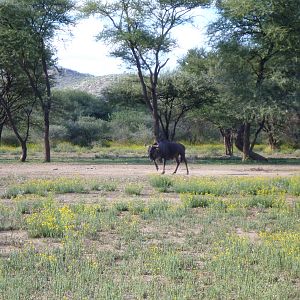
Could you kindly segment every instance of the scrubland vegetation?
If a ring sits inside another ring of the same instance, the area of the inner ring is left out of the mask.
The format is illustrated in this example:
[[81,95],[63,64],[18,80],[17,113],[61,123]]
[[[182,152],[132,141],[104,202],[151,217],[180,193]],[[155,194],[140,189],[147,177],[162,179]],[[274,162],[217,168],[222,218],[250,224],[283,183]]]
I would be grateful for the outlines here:
[[[300,178],[297,173],[299,162],[299,44],[299,1],[251,1],[247,0],[213,1],[107,1],[33,0],[6,0],[0,2],[0,226],[0,299],[227,299],[300,299]],[[73,174],[64,177],[50,164],[51,171],[42,176],[10,172],[8,176],[5,169],[21,167],[14,161],[21,160],[23,168],[32,165],[37,168],[44,162],[61,163],[61,170],[72,162],[79,168],[85,164],[117,164],[146,166],[149,162],[146,145],[163,139],[181,141],[186,145],[187,159],[192,168],[199,163],[248,164],[258,161],[262,164],[280,163],[295,175],[271,177],[277,169],[266,177],[230,176],[160,176],[148,175],[130,176],[126,173],[110,177],[110,169],[100,179],[90,172],[86,177]],[[67,30],[82,18],[97,16],[106,22],[104,27],[100,24],[98,38],[110,45],[111,55],[122,60],[133,73],[124,74],[99,87],[92,76],[83,76],[90,81],[88,91],[67,89],[58,84],[54,41],[61,30]],[[208,44],[191,49],[181,58],[173,71],[164,71],[176,45],[172,34],[175,27],[191,23],[191,15],[199,15],[215,14],[207,27]]]
[[[144,144],[131,144],[112,142],[108,143],[104,146],[98,145],[87,147],[76,145],[69,142],[57,142],[52,148],[52,158],[53,162],[86,162],[90,163],[94,162],[103,163],[150,163],[149,160],[147,150],[148,145]],[[231,157],[224,155],[224,146],[220,143],[189,144],[185,143],[186,147],[187,158],[189,162],[214,163],[224,163],[228,164],[237,163],[241,164],[241,153],[235,148]],[[299,164],[300,150],[283,144],[279,150],[272,150],[269,145],[261,144],[256,147],[257,151],[268,158],[270,163],[276,163]],[[0,148],[1,163],[12,162],[16,162],[19,158],[21,147],[12,145],[2,145]],[[28,162],[43,162],[43,145],[38,143],[28,145],[28,152],[30,155]],[[256,163],[250,161],[247,163]]]
[[[142,144],[164,139],[182,141],[188,144],[211,143],[223,143],[225,155],[232,156],[234,146],[242,154],[242,160],[266,160],[262,154],[257,153],[257,144],[268,144],[272,152],[287,146],[297,150],[299,146],[299,24],[298,19],[299,3],[295,1],[262,1],[258,2],[245,0],[221,1],[200,0],[196,1],[113,1],[106,5],[100,1],[40,0],[12,0],[0,2],[0,33],[2,42],[0,48],[0,143],[7,145],[20,145],[20,161],[27,161],[29,143],[43,143],[44,161],[51,162],[51,150],[59,143],[66,142],[83,147],[106,146],[112,142]],[[98,81],[93,76],[83,75],[84,80],[89,81],[85,90],[78,83],[78,73],[67,89],[60,84],[59,68],[56,64],[55,40],[60,39],[59,32],[90,16],[96,16],[105,21],[105,26],[95,23],[100,28],[98,39],[110,45],[110,54],[120,59],[128,68],[128,72],[106,82]],[[190,23],[194,15],[197,22],[202,22],[196,17],[208,13],[209,19],[206,32],[208,42],[187,51],[177,62],[176,68],[170,69],[166,68],[177,44],[173,34],[177,27]],[[73,90],[76,82],[77,90]]]
[[300,238],[299,234],[300,198],[300,177],[228,177],[222,178],[204,177],[152,176],[138,180],[69,178],[6,178],[1,182],[0,225],[0,294],[2,299],[92,299],[234,299],[298,299],[300,295],[299,283],[300,267]]

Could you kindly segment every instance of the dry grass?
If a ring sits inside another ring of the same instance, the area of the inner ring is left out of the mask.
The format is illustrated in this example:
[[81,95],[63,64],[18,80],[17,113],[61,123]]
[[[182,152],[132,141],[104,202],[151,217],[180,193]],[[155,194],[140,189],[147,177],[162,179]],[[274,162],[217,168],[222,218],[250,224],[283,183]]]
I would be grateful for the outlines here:
[[[44,179],[36,180],[27,175],[8,177],[1,183],[2,193],[6,196],[0,200],[0,294],[3,299],[92,299],[234,299],[298,299],[300,295],[298,278],[300,274],[299,227],[300,201],[297,189],[299,177],[225,177],[212,177],[161,176],[151,177],[142,175],[123,176],[119,175],[113,178],[93,176],[81,177],[72,182],[68,176],[59,177],[51,173]],[[73,192],[73,182],[82,189]],[[186,194],[186,187],[195,189]],[[198,192],[207,189],[203,196]]]

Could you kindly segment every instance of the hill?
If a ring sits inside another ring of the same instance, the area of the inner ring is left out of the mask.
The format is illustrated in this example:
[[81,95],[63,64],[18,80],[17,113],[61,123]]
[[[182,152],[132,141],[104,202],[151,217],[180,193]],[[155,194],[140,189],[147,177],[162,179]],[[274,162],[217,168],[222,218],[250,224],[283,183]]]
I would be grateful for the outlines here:
[[56,69],[54,76],[55,83],[54,88],[56,89],[63,90],[72,89],[84,91],[97,96],[101,95],[102,90],[114,82],[118,82],[122,77],[127,76],[122,74],[115,74],[100,76],[93,76],[95,75],[81,73],[73,70],[62,68],[58,68],[60,69]]

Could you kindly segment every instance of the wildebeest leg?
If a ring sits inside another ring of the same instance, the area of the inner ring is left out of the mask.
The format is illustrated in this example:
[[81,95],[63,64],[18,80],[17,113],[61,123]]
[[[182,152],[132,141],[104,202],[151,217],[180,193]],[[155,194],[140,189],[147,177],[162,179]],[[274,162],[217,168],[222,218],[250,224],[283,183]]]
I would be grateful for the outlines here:
[[178,156],[175,157],[177,164],[175,171],[172,173],[175,174],[176,173],[180,163]]
[[165,174],[165,168],[166,160],[164,157],[163,162],[163,170],[162,174]]
[[185,162],[187,173],[188,176],[189,174],[189,169],[188,171],[187,161],[185,157],[184,157],[181,159]]
[[159,169],[157,164],[155,160],[154,159],[154,162],[157,172],[158,170]]

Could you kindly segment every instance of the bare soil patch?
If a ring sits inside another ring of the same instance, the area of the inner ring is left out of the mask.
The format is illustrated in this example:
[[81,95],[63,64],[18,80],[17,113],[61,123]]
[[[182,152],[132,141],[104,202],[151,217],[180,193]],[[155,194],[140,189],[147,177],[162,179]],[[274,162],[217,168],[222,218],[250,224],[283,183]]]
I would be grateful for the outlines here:
[[16,251],[20,251],[24,249],[24,247],[31,248],[35,249],[35,251],[43,251],[47,249],[51,249],[58,248],[62,247],[61,243],[55,239],[45,238],[40,238],[38,239],[29,237],[27,232],[23,230],[16,230],[12,231],[0,231],[0,256],[4,257],[9,256],[9,254]]
[[[65,163],[16,163],[12,164],[0,164],[0,178],[14,177],[18,177],[22,176],[31,178],[50,177],[76,177],[81,176],[85,177],[106,178],[122,178],[126,179],[143,178],[155,174],[159,174],[152,165],[106,164],[102,165],[87,164]],[[264,166],[250,164],[252,165],[190,165],[190,176],[288,176],[300,174],[300,165],[264,165]],[[174,171],[175,165],[170,163],[166,168],[166,174],[170,174]],[[186,175],[184,167],[179,167],[177,175]]]
[[240,237],[244,237],[249,239],[252,243],[255,243],[260,241],[260,238],[258,233],[254,231],[252,231],[246,232],[242,230],[244,229],[238,228],[236,230],[236,234]]

